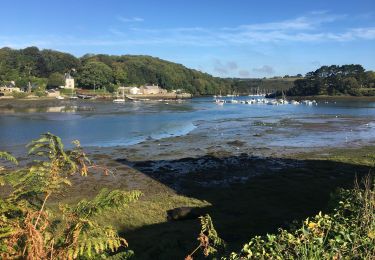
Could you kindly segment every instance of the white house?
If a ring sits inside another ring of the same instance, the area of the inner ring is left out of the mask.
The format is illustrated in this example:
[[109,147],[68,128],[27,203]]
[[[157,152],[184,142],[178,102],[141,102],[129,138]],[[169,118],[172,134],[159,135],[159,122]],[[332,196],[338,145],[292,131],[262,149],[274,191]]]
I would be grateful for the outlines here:
[[71,73],[65,73],[65,84],[64,88],[67,89],[73,89],[75,88],[75,84],[74,79],[70,74]]
[[132,87],[129,89],[129,93],[133,95],[135,95],[142,94],[139,88],[137,87]]
[[140,89],[141,93],[146,95],[151,94],[162,94],[167,93],[167,90],[161,88],[157,85],[153,85],[155,84],[151,85],[146,85],[141,87]]

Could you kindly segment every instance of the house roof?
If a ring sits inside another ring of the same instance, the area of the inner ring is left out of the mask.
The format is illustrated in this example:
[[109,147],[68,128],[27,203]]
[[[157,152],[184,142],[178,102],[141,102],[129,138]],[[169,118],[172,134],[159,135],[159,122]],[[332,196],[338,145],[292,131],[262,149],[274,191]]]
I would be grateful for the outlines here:
[[143,87],[146,89],[150,89],[148,90],[154,89],[152,90],[159,89],[159,86],[155,85],[147,85]]
[[73,77],[69,74],[71,73],[65,73],[65,79],[73,79]]
[[16,87],[14,82],[11,82],[7,83],[3,85],[0,86],[0,87],[15,88]]

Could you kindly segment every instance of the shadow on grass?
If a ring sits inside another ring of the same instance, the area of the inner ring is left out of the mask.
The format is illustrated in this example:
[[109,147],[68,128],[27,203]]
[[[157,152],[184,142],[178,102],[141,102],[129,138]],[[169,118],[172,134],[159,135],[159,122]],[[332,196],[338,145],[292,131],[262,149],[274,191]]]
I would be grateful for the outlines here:
[[[172,161],[153,161],[131,162],[124,159],[117,161],[134,168],[170,187],[174,188],[177,192],[186,196],[208,201],[213,206],[199,209],[201,214],[210,213],[219,234],[228,244],[228,250],[237,250],[254,235],[261,235],[277,231],[281,227],[286,228],[294,220],[301,221],[322,211],[327,212],[329,206],[330,194],[340,187],[347,188],[353,187],[355,176],[361,177],[369,172],[370,167],[326,160],[303,160],[250,157],[245,155],[235,157],[219,158],[208,156],[197,158],[188,158]],[[137,259],[183,259],[198,243],[195,239],[200,231],[199,220],[195,219],[191,219],[146,226],[135,230],[123,231]]]

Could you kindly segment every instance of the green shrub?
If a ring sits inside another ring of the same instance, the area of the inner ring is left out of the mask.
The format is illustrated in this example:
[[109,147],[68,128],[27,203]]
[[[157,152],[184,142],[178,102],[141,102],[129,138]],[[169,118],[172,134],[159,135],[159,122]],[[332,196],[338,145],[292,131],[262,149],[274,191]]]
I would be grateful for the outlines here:
[[43,97],[47,95],[47,93],[46,92],[42,90],[37,90],[39,91],[35,91],[34,94],[39,97]]
[[253,238],[246,244],[239,253],[231,253],[229,259],[375,259],[375,182],[370,176],[364,180],[364,186],[361,190],[358,186],[352,190],[339,190],[335,195],[334,199],[337,205],[332,214],[324,214],[320,213],[314,217],[306,219],[300,228],[289,231],[281,229],[280,233],[263,236],[257,236]]
[[12,92],[12,96],[17,99],[19,99],[26,98],[29,94],[25,92],[14,92],[16,91]]

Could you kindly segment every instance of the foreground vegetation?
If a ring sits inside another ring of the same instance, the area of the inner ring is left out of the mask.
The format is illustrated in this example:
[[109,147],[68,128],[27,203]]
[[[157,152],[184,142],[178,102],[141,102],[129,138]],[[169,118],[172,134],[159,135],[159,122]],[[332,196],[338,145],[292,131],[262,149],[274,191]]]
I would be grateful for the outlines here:
[[[60,139],[52,134],[46,133],[39,139],[29,144],[29,155],[37,157],[31,166],[15,170],[5,171],[0,177],[0,184],[8,189],[7,195],[0,202],[0,258],[5,259],[15,259],[19,258],[32,259],[75,259],[79,257],[96,258],[100,255],[105,258],[107,252],[113,252],[127,245],[127,241],[119,236],[112,226],[96,221],[97,216],[104,213],[109,209],[124,207],[139,198],[141,194],[138,190],[126,192],[118,190],[102,190],[93,200],[82,200],[74,205],[60,204],[57,212],[50,209],[47,204],[49,198],[63,191],[65,186],[72,185],[70,178],[75,174],[87,175],[90,163],[77,142],[75,142],[76,148],[70,151],[65,151]],[[6,152],[1,152],[0,157],[17,164],[17,160]],[[128,255],[127,251],[121,255]]]
[[361,188],[358,184],[355,189],[349,190],[342,189],[335,193],[331,203],[336,207],[331,214],[324,214],[320,213],[312,218],[307,218],[301,227],[296,227],[289,230],[281,229],[278,234],[268,234],[265,236],[256,236],[244,245],[240,253],[231,253],[229,259],[340,259],[375,259],[375,183],[373,178],[369,176],[364,181]]
[[[65,151],[58,137],[48,134],[29,146],[32,158],[40,159],[18,170],[7,167],[1,173],[1,177],[0,224],[0,252],[2,259],[22,257],[37,258],[38,253],[42,257],[91,259],[116,257],[124,260],[132,254],[126,247],[128,241],[136,259],[162,259],[203,258],[205,254],[210,257],[262,259],[287,259],[372,258],[374,250],[374,182],[369,179],[352,189],[355,172],[360,181],[374,166],[373,148],[327,151],[331,155],[305,154],[291,156],[298,162],[304,162],[304,166],[285,168],[281,172],[265,174],[254,177],[249,182],[231,187],[209,187],[202,189],[197,183],[218,174],[221,170],[180,176],[185,192],[178,196],[158,182],[146,182],[142,197],[138,200],[141,193],[133,191],[134,182],[129,188],[116,188],[109,186],[98,195],[86,196],[82,187],[87,186],[87,182],[75,188],[76,183],[70,179],[77,175],[86,175],[89,170],[103,169],[103,181],[110,172],[89,162],[79,145],[73,151]],[[187,205],[200,208],[202,229],[199,229],[199,220],[195,218],[167,223],[164,217],[166,210]],[[54,194],[70,194],[64,200],[53,198]],[[1,157],[16,162],[9,154],[1,153]],[[295,165],[292,160],[285,158],[283,163]],[[155,188],[160,187],[160,195],[154,196]],[[92,194],[94,185],[86,187]],[[244,169],[231,167],[232,172]],[[256,161],[256,165],[262,165],[262,161]],[[338,187],[345,188],[332,193]],[[320,211],[325,212],[309,218]],[[114,248],[107,241],[113,241]],[[283,228],[280,232],[276,232],[279,227]],[[94,182],[101,180],[96,176]],[[294,225],[288,225],[294,220]]]

